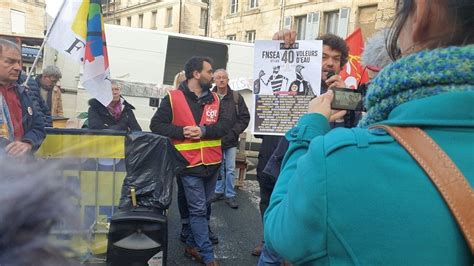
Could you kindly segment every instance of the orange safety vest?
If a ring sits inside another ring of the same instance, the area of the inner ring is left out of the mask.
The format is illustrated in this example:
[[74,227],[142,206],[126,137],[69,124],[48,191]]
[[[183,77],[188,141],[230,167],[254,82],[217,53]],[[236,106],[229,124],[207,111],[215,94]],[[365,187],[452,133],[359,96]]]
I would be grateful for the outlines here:
[[[222,159],[221,139],[192,140],[188,139],[181,140],[171,139],[176,149],[186,158],[189,163],[188,168],[203,164],[206,165],[210,165],[219,164]],[[178,126],[196,126],[196,123],[190,108],[186,100],[184,93],[180,90],[172,90],[169,93],[173,117],[172,118],[172,124]],[[212,93],[214,100],[211,104],[205,105],[199,126],[216,124],[219,117],[219,99],[216,93]]]

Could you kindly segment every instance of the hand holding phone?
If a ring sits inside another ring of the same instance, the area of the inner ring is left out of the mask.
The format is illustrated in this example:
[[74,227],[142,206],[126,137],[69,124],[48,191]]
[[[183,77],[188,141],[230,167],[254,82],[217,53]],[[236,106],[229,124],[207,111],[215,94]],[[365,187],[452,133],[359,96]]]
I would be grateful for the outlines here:
[[318,113],[324,116],[328,119],[329,122],[332,122],[342,118],[347,112],[348,111],[342,110],[332,110],[331,105],[332,99],[333,101],[334,94],[332,90],[329,90],[329,91],[311,100],[308,107],[308,113]]

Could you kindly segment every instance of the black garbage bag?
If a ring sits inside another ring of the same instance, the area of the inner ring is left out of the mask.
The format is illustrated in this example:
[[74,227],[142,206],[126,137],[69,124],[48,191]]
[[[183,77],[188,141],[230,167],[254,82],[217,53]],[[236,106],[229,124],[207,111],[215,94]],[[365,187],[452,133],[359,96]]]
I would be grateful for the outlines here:
[[127,135],[125,142],[125,161],[127,173],[122,188],[119,209],[132,209],[131,188],[135,188],[138,206],[143,207],[157,208],[164,210],[168,208],[171,203],[172,197],[173,180],[177,173],[184,169],[188,164],[187,160],[176,150],[170,140],[165,137],[151,133],[139,132],[133,132]]

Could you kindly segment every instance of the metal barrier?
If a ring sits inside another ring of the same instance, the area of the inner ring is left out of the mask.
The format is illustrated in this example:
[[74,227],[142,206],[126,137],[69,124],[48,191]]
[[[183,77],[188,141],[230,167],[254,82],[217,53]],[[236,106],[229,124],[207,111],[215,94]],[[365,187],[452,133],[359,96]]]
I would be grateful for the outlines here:
[[[126,174],[124,158],[125,158],[125,131],[48,128],[46,138],[40,148],[36,153],[36,157],[60,162],[61,171],[67,182],[77,188],[82,193],[77,203],[80,207],[81,226],[80,230],[82,234],[86,233],[92,238],[87,241],[88,249],[95,254],[101,254],[106,252],[108,227],[107,223],[115,212],[119,203],[122,184]],[[70,240],[80,232],[68,234],[58,231],[55,235],[60,235],[62,239]],[[76,247],[73,249],[85,249]],[[85,245],[83,240],[81,245]]]

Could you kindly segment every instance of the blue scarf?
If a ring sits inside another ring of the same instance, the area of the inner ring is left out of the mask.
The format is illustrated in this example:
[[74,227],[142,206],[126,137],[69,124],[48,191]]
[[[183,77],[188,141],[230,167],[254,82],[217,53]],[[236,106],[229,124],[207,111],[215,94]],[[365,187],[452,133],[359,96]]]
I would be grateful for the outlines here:
[[430,50],[425,50],[405,57],[384,68],[370,84],[364,103],[368,111],[359,123],[359,127],[365,128],[373,124],[387,119],[391,111],[398,106],[406,102],[449,92],[474,91],[474,45],[467,45],[469,46],[441,48]]
[[13,141],[14,139],[14,127],[11,118],[7,103],[6,103],[5,99],[1,93],[0,94],[0,138],[4,138],[10,140],[8,141]]

